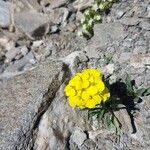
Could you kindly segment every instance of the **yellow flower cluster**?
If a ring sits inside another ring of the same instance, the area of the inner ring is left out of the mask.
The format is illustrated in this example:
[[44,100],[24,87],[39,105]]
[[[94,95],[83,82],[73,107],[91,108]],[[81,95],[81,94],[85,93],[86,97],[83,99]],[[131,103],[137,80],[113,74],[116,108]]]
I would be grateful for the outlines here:
[[66,95],[68,98],[69,103],[72,108],[77,107],[81,109],[86,108],[93,108],[97,105],[103,103],[109,99],[110,95],[109,91],[102,80],[102,75],[99,70],[93,69],[85,69],[83,72],[79,73],[78,73],[70,80],[68,85],[66,86],[64,91]]

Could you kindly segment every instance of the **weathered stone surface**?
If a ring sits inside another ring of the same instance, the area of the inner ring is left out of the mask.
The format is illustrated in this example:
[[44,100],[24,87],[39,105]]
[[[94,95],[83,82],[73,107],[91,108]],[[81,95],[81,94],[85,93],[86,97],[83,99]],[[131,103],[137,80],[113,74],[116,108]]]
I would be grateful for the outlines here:
[[43,63],[36,68],[21,75],[5,80],[5,79],[0,81],[0,96],[1,94],[0,103],[0,116],[1,120],[0,125],[1,130],[0,141],[0,149],[2,150],[23,149],[27,149],[28,143],[30,139],[33,134],[33,131],[37,124],[41,116],[50,104],[54,96],[54,95],[61,83],[61,79],[57,76],[62,68],[62,63],[56,62],[51,60],[47,60],[47,61]]
[[73,142],[79,147],[82,145],[87,138],[87,135],[79,128],[75,129],[75,130],[72,134],[70,140],[72,140],[72,142]]
[[40,13],[39,13],[35,11],[26,11],[28,12],[24,12],[16,13],[15,16],[15,24],[18,29],[25,33],[28,37],[33,39],[34,38],[40,38],[45,35],[48,31],[49,27],[49,23],[50,21],[47,15]]
[[141,22],[141,25],[142,29],[149,31],[150,31],[150,21],[146,20],[148,21],[145,21]]
[[4,27],[5,28],[9,26],[10,24],[10,13],[11,15],[10,8],[10,3],[5,2],[1,0],[0,3],[0,27]]
[[138,18],[133,17],[131,18],[122,18],[120,21],[121,23],[125,25],[132,26],[137,25],[140,21],[140,19]]
[[57,8],[67,3],[69,1],[67,0],[50,0],[50,4],[51,8]]
[[94,1],[95,0],[82,0],[84,1],[80,0],[76,0],[73,4],[73,7],[78,10],[83,10],[91,6],[92,6],[92,5]]
[[121,40],[120,41],[126,36],[125,30],[124,32],[123,26],[119,23],[111,23],[107,24],[99,24],[95,26],[94,31],[94,36],[91,40],[90,44],[85,48],[85,51],[89,54],[87,55],[91,58],[92,57],[99,58],[99,56],[97,52],[96,53],[97,49],[98,48],[102,48],[113,41]]
[[138,53],[140,54],[133,54],[130,59],[131,66],[133,66],[135,68],[145,67],[150,65],[150,54],[149,53],[147,54],[142,54]]
[[69,14],[69,11],[66,9],[68,8],[62,7],[61,8],[53,10],[50,15],[50,17],[51,21],[55,24],[62,24],[63,26],[64,23],[64,21],[65,23]]
[[[76,109],[72,109],[69,105],[63,91],[65,85],[63,84],[60,88],[55,97],[49,108],[42,118],[39,125],[37,138],[34,146],[34,150],[44,150],[44,148],[58,150],[65,149],[69,148],[67,147],[69,143],[70,135],[71,134],[78,128],[76,127],[80,127],[80,129],[79,133],[74,133],[76,134],[72,136],[75,141],[70,140],[70,146],[73,141],[80,145],[82,141],[82,144],[86,138],[86,136],[84,132],[87,128],[88,125],[86,125],[86,119],[85,114],[86,116],[86,111],[80,111]],[[78,141],[75,136],[79,136],[79,134],[82,134],[81,141]]]

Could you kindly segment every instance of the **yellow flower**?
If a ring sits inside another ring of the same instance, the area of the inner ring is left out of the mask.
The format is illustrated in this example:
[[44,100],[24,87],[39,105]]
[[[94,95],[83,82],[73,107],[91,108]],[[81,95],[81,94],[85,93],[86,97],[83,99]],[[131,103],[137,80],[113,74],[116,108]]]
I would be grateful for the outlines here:
[[87,108],[94,108],[96,104],[94,100],[92,99],[89,100],[88,99],[85,105]]
[[99,92],[101,92],[105,89],[105,85],[104,85],[103,81],[100,80],[96,82],[96,86]]
[[76,107],[80,109],[87,108],[91,108],[89,109],[96,107],[96,106],[106,102],[110,97],[110,94],[108,88],[107,88],[102,80],[102,76],[101,72],[95,69],[86,69],[80,73],[78,73],[70,80],[68,85],[65,87],[64,91],[66,96],[68,97],[69,105],[74,108]]
[[88,92],[84,91],[82,93],[82,99],[85,100],[90,99],[90,96]]
[[102,94],[104,104],[110,97],[110,94],[108,88],[105,88],[105,89]]
[[90,83],[88,80],[83,80],[82,85],[83,90],[85,87],[85,89],[89,87]]

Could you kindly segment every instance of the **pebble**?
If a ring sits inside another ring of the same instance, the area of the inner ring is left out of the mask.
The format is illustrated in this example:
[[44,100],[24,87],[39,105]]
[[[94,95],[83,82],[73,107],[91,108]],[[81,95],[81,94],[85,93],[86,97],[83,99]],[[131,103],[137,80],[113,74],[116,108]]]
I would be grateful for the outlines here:
[[87,138],[86,134],[79,128],[78,128],[72,133],[71,138],[71,140],[76,144],[77,144],[79,148],[84,142]]
[[15,48],[11,48],[11,50],[7,51],[5,55],[6,58],[5,63],[10,63],[14,58],[15,60],[15,58],[19,52],[19,50]]
[[50,7],[54,9],[55,8],[57,8],[67,3],[69,1],[67,0],[51,0],[50,3]]
[[134,17],[130,18],[125,18],[125,17],[121,19],[120,22],[125,25],[132,26],[138,25],[137,24],[141,21],[139,19]]
[[43,40],[36,40],[38,41],[34,41],[32,45],[33,48],[36,48],[42,45],[43,44]]
[[118,19],[122,18],[125,13],[124,11],[120,10],[116,12],[116,18]]
[[11,19],[10,15],[11,17],[10,13],[11,15],[10,8],[10,3],[6,2],[1,0],[0,3],[0,27],[6,28],[9,27],[10,23],[10,17]]
[[92,6],[92,5],[94,1],[95,0],[82,0],[84,1],[80,0],[75,0],[74,4],[73,2],[73,7],[77,10],[81,10],[79,11],[84,10],[89,7]]
[[141,22],[141,27],[143,30],[150,31],[150,21],[145,21]]
[[50,33],[55,33],[59,31],[59,29],[57,25],[54,25],[50,27]]

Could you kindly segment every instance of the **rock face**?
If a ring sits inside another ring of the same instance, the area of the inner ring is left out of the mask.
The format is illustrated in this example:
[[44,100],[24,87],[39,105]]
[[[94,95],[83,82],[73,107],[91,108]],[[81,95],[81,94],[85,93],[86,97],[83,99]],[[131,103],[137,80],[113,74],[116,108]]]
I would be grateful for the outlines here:
[[0,3],[0,27],[6,28],[7,27],[10,25],[10,3],[7,3],[1,0]]
[[126,35],[124,31],[123,26],[119,23],[110,23],[106,24],[100,24],[95,26],[94,32],[94,36],[91,40],[91,42],[92,44],[87,45],[87,48],[86,46],[85,50],[88,54],[88,55],[90,58],[95,57],[93,58],[98,58],[100,57],[96,51],[98,48],[102,48],[106,46],[107,44],[113,42],[111,41],[115,41],[122,40]]
[[16,14],[15,17],[15,21],[16,27],[20,29],[22,31],[29,37],[33,39],[36,38],[40,38],[46,34],[49,30],[47,29],[49,29],[49,25],[48,24],[50,21],[47,15],[44,15],[44,14],[33,11],[29,11],[27,12],[21,12]]
[[33,131],[37,124],[41,116],[46,110],[50,104],[57,90],[61,84],[61,78],[59,78],[59,73],[62,68],[62,63],[56,62],[51,60],[47,60],[49,61],[43,63],[38,67],[24,74],[14,77],[13,79],[3,80],[0,83],[0,93],[1,97],[0,110],[0,116],[1,120],[0,125],[1,129],[0,142],[0,149],[3,150],[22,149],[26,149],[29,144],[30,139],[33,134]]
[[50,3],[51,8],[57,8],[61,6],[66,4],[69,0],[56,0],[58,1],[54,0],[51,0]]

